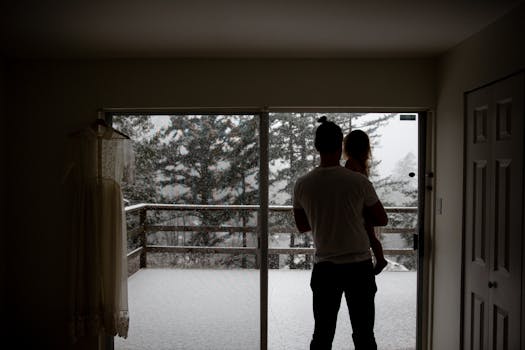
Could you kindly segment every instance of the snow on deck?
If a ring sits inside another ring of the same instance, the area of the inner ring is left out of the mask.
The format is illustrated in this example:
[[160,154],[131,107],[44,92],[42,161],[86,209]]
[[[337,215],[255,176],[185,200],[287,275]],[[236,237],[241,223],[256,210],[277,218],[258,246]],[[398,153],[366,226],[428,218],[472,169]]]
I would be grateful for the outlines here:
[[[205,350],[255,350],[259,348],[259,270],[142,269],[128,279],[129,291],[130,326],[128,339],[115,338],[115,350],[174,349]],[[268,348],[272,350],[283,350],[308,349],[313,329],[313,317],[311,308],[310,271],[298,270],[269,270],[269,283]],[[390,350],[414,349],[416,328],[416,284],[417,274],[413,272],[384,272],[377,277],[378,292],[376,296],[376,320],[375,333],[379,349]],[[351,337],[351,328],[345,301],[343,296],[338,318],[338,326],[334,341],[333,350],[354,349]]]

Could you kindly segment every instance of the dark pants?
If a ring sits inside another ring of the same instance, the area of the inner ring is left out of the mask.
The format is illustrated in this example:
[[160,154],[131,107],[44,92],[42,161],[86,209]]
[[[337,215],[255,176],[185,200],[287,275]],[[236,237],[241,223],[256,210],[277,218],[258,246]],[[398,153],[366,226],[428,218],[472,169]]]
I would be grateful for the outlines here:
[[376,350],[377,348],[373,332],[375,312],[374,299],[377,290],[372,261],[368,260],[363,262],[342,264],[323,262],[315,264],[313,270],[310,284],[313,294],[313,307],[315,326],[313,337],[310,346],[310,350],[327,350],[331,349],[336,327],[337,317],[343,292],[344,292],[348,307],[353,332],[352,336],[356,350]]

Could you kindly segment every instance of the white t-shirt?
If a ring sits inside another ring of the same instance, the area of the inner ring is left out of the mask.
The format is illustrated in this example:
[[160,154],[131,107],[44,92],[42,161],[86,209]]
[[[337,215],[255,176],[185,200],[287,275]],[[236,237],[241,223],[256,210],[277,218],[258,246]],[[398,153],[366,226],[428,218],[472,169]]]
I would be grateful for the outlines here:
[[318,167],[298,179],[295,184],[293,202],[294,209],[304,209],[312,230],[316,250],[315,257],[315,262],[328,261],[336,263],[343,263],[363,261],[371,258],[370,243],[365,228],[363,214],[364,207],[373,205],[379,200],[371,182],[363,175],[340,166]]

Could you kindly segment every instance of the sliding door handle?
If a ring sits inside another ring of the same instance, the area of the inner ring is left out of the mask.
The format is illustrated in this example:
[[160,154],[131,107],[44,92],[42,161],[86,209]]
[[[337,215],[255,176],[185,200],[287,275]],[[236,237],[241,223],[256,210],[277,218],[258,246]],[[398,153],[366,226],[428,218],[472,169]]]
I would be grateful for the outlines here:
[[489,281],[488,284],[488,288],[497,288],[497,282],[495,281]]

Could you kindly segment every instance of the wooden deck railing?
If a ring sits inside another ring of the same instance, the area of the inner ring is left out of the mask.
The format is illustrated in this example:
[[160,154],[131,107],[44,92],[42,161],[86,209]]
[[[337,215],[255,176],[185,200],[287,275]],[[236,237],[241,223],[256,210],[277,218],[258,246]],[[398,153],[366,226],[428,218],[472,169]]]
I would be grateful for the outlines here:
[[[126,207],[125,211],[127,217],[138,215],[138,224],[128,230],[128,237],[138,235],[138,247],[128,253],[128,260],[134,259],[139,256],[139,268],[147,268],[147,254],[164,252],[177,253],[200,253],[223,254],[252,254],[257,256],[259,252],[258,247],[226,247],[177,245],[173,246],[161,245],[148,245],[147,240],[148,233],[165,231],[176,232],[212,232],[251,233],[256,235],[258,228],[254,226],[215,226],[193,225],[163,225],[148,223],[148,213],[166,211],[192,212],[197,211],[233,211],[238,212],[247,211],[256,214],[260,206],[256,205],[206,205],[152,204],[145,203]],[[311,247],[271,247],[267,250],[269,255],[288,254],[292,255],[299,254],[313,255],[315,250]],[[387,227],[380,228],[381,234],[417,234],[416,227]],[[385,207],[388,214],[400,213],[417,214],[417,207]],[[268,233],[297,233],[297,229],[293,226],[278,226],[270,225]],[[415,253],[411,247],[402,249],[384,249],[384,255],[409,255]],[[279,212],[292,214],[292,206],[269,206],[270,214]]]

